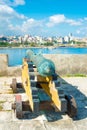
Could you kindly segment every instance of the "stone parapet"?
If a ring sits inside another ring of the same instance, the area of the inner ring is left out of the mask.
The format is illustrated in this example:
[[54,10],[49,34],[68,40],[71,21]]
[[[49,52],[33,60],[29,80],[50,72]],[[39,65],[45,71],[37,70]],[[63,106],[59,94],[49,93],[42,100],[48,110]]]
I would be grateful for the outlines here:
[[[48,59],[52,60],[54,63],[56,68],[56,72],[60,75],[75,74],[83,74],[87,75],[87,55],[85,54],[72,54],[74,55],[70,54],[44,54],[44,58],[45,57]],[[14,76],[14,75],[17,76],[15,75],[20,76],[21,74],[21,66],[9,67],[8,64],[8,55],[4,54],[0,54],[0,76],[11,76],[9,75]]]
[[3,76],[7,75],[8,63],[8,55],[4,54],[0,54],[0,76]]
[[72,74],[86,74],[87,76],[87,55],[86,54],[82,55],[84,54],[79,55],[81,54],[45,54],[44,56],[49,59],[50,59],[54,62],[56,69],[57,73],[61,75]]

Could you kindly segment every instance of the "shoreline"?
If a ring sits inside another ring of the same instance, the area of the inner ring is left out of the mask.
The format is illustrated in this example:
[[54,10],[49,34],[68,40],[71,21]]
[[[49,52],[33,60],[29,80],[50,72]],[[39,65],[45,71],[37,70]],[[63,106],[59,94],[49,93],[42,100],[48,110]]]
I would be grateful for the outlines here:
[[10,46],[6,47],[0,47],[0,49],[18,49],[16,48],[20,49],[24,49],[25,48],[25,49],[30,48],[30,49],[35,48],[42,48],[40,49],[46,48],[50,49],[51,47],[52,49],[59,48],[87,48],[87,46],[83,46],[75,45],[60,45],[58,46],[43,46],[31,47],[26,47],[27,46],[21,47],[8,47]]

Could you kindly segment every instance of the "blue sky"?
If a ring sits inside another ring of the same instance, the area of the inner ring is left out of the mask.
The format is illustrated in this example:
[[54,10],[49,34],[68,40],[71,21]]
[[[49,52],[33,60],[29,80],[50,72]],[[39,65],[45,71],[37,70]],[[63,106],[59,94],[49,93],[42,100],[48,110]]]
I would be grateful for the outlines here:
[[87,37],[87,1],[85,0],[0,0],[0,35],[24,35],[26,34],[44,36],[65,36],[71,33],[76,37]]

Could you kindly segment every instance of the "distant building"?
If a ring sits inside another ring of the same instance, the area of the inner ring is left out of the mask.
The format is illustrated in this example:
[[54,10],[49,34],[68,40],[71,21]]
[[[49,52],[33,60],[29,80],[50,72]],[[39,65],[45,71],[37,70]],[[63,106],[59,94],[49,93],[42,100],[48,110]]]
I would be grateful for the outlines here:
[[71,42],[70,41],[70,37],[69,36],[65,36],[64,38],[64,42],[67,43]]
[[72,33],[69,33],[70,42],[71,41],[73,40],[73,36]]
[[57,43],[64,43],[64,38],[63,37],[59,37],[57,41],[59,42]]
[[21,36],[18,37],[18,42],[21,43],[23,42],[23,40]]
[[26,42],[28,40],[29,36],[30,35],[25,34],[27,35],[24,35],[23,40],[23,42]]

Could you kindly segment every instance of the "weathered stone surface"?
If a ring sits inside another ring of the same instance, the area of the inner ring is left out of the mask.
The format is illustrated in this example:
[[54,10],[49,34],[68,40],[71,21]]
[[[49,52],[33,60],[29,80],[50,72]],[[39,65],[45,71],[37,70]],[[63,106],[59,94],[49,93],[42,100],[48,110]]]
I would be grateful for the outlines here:
[[14,122],[15,123],[11,122],[6,122],[8,123],[4,122],[3,124],[0,123],[1,127],[2,125],[2,129],[0,127],[0,130],[22,130],[20,128],[20,123]]
[[2,125],[0,122],[0,130],[46,130],[45,126],[44,125],[44,124],[39,121],[25,121],[27,122],[23,121],[17,121],[15,122],[7,122],[9,123],[4,122]]
[[68,119],[69,120],[62,120],[64,119],[57,121],[59,122],[55,122],[49,123],[50,122],[45,122],[45,126],[47,130],[77,130],[76,126],[74,125],[73,124],[72,120]]
[[22,71],[22,66],[17,66],[13,67],[8,67],[7,71],[7,75],[10,76],[21,76],[22,74],[21,75]]
[[[87,86],[87,79],[85,76],[84,78],[80,77],[75,78],[77,77],[62,78],[61,76],[61,82],[62,86],[61,87],[63,88],[65,93],[71,94],[75,97],[78,107],[78,113],[75,119],[70,118],[67,114],[56,113],[52,112],[42,112],[38,114],[38,117],[35,112],[33,117],[32,114],[27,116],[29,118],[25,118],[21,120],[20,120],[16,118],[14,113],[13,111],[9,111],[10,105],[9,103],[14,102],[14,100],[15,94],[0,94],[0,100],[1,104],[4,104],[5,109],[4,111],[0,111],[0,130],[86,130],[87,128]],[[1,77],[0,80],[0,89],[8,88],[8,90],[10,86],[8,86],[11,82],[12,77]],[[17,81],[21,81],[21,78],[19,77],[17,77]],[[25,95],[23,92],[24,96],[22,94],[22,98],[24,99]],[[5,81],[5,85],[4,83]]]
[[[31,121],[27,123],[26,122],[22,124],[21,123],[20,130],[46,130],[45,126],[44,125],[44,124],[39,121]],[[25,126],[26,126],[26,127],[25,128]]]
[[83,55],[75,54],[76,55],[68,54],[50,54],[52,55],[48,54],[45,54],[44,56],[49,59],[50,59],[54,62],[56,69],[57,72],[59,72],[57,73],[62,75],[71,74],[79,74],[77,73],[83,74],[87,74],[87,66],[86,68],[87,64],[87,61],[86,63],[87,59],[87,55]]
[[0,54],[0,76],[7,75],[8,62],[8,55],[4,54]]
[[4,122],[2,121],[7,122],[12,121],[12,112],[10,111],[0,111],[0,122]]
[[4,130],[4,126],[1,122],[0,125],[0,130]]

